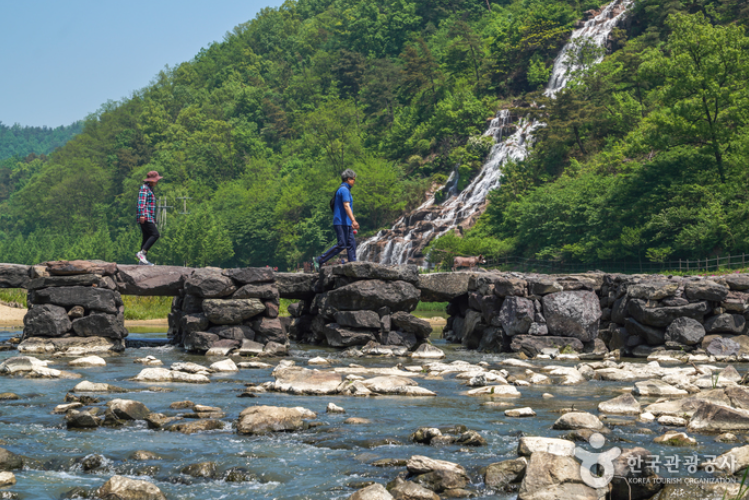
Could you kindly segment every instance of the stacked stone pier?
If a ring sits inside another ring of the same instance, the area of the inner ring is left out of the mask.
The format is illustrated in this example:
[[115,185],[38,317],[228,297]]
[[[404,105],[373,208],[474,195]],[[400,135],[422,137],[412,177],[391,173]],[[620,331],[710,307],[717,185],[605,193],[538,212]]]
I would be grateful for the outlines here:
[[319,274],[305,275],[278,273],[276,277],[282,297],[302,299],[288,309],[294,319],[290,329],[291,336],[299,342],[326,345],[334,347],[368,346],[372,348],[379,345],[394,346],[405,352],[416,348],[427,341],[432,329],[429,323],[410,314],[417,306],[421,296],[418,268],[412,265],[386,266],[363,262],[358,262],[323,268]]

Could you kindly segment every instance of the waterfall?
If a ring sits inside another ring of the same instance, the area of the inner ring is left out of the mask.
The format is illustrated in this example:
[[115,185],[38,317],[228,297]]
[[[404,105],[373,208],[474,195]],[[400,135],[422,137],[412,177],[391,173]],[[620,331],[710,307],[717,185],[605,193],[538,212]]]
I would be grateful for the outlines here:
[[[430,241],[466,224],[483,212],[489,192],[499,187],[502,175],[501,166],[509,160],[520,161],[527,157],[533,142],[534,132],[545,124],[531,117],[522,117],[514,123],[509,110],[499,110],[483,135],[492,137],[495,142],[480,172],[462,192],[457,193],[458,176],[457,169],[451,174],[443,188],[448,196],[441,204],[435,204],[435,196],[431,195],[420,207],[402,217],[388,230],[382,230],[375,236],[361,243],[357,250],[357,259],[385,264],[405,264]],[[550,79],[544,94],[552,98],[568,84],[571,73],[583,68],[573,62],[578,50],[587,44],[604,48],[610,33],[623,19],[634,0],[614,0],[603,8],[598,15],[584,22],[582,27],[573,31],[572,35],[555,59]],[[600,56],[594,63],[599,63],[604,57]]]

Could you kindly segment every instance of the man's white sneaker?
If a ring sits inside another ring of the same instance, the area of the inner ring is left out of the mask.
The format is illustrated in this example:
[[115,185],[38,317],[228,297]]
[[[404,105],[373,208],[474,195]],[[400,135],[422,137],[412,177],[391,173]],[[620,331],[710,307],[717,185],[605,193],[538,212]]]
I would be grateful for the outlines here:
[[136,255],[137,258],[139,262],[139,264],[146,265],[150,265],[149,261],[147,260],[146,255],[142,252],[144,251],[139,251]]

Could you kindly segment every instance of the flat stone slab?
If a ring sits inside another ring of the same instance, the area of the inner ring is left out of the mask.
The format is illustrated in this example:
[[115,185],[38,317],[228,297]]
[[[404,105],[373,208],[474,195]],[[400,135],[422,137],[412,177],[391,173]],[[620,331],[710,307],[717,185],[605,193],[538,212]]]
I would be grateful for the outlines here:
[[125,351],[125,343],[124,339],[118,339],[96,336],[98,337],[74,337],[54,338],[30,337],[23,340],[18,346],[19,352],[24,353],[50,354],[57,353],[62,353],[69,356],[79,356],[88,354],[105,353],[117,353]]
[[141,296],[177,296],[183,287],[186,278],[194,272],[193,268],[174,266],[152,266],[130,265],[118,265],[118,289],[123,294]]

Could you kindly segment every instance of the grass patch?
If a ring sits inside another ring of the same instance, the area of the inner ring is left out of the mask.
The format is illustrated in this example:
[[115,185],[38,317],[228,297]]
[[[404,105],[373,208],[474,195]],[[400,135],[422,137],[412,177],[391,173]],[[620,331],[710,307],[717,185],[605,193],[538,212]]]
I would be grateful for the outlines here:
[[166,319],[168,315],[171,311],[172,297],[152,297],[122,296],[125,308],[125,320],[139,320]]
[[299,301],[296,300],[280,298],[279,312],[279,316],[289,316],[288,307],[290,305]]
[[27,291],[24,289],[0,289],[0,301],[8,303],[20,303],[23,307],[27,307]]
[[445,312],[448,302],[419,302],[419,303],[414,311],[421,312]]

